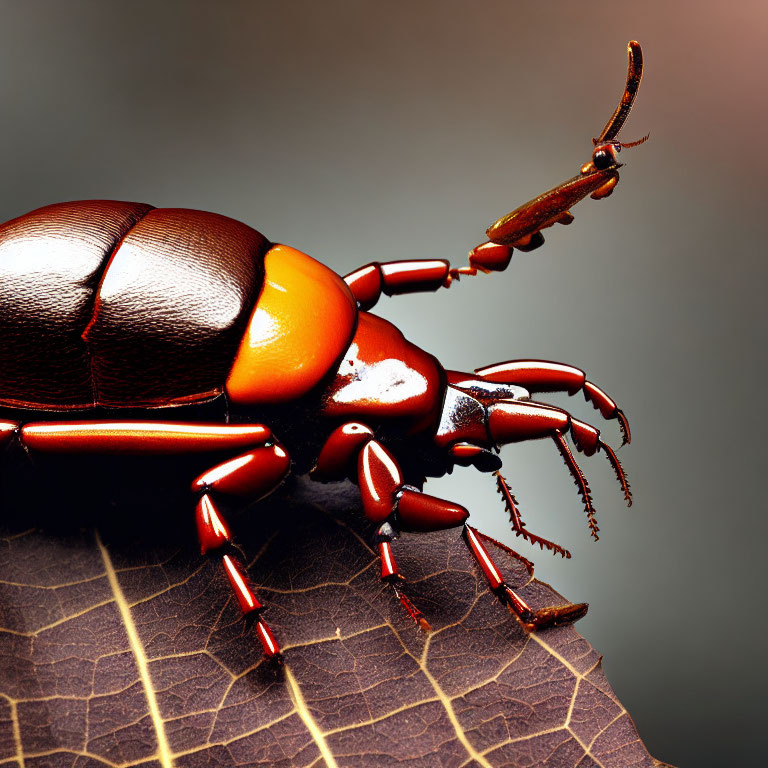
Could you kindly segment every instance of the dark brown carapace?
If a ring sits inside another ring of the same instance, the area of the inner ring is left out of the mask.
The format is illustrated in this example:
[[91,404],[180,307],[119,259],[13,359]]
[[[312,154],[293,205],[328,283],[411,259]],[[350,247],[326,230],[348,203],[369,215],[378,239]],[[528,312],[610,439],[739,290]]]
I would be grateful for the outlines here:
[[[301,251],[272,242],[249,226],[217,214],[113,201],[69,202],[38,209],[0,226],[0,444],[21,443],[28,455],[73,454],[188,457],[200,551],[219,558],[241,611],[252,620],[267,657],[280,660],[280,649],[238,555],[222,508],[221,499],[257,500],[272,492],[292,470],[322,482],[350,478],[360,486],[364,512],[374,528],[383,578],[417,624],[426,629],[429,622],[405,594],[392,543],[402,531],[424,532],[462,526],[466,543],[495,594],[529,630],[575,621],[587,611],[584,604],[534,609],[508,587],[463,506],[422,492],[426,476],[440,476],[459,464],[494,473],[514,530],[526,540],[568,558],[568,550],[526,530],[508,483],[499,473],[501,445],[548,436],[553,440],[579,489],[592,535],[598,532],[590,490],[565,437],[584,454],[605,453],[629,502],[629,484],[613,450],[601,440],[598,430],[561,409],[530,399],[535,393],[581,392],[606,419],[616,419],[627,443],[630,437],[627,421],[614,401],[574,366],[539,360],[512,360],[466,372],[446,370],[434,357],[406,340],[397,327],[369,312],[383,295],[434,291],[465,275],[506,269],[514,248],[527,252],[543,243],[542,228],[573,220],[568,208],[586,196],[607,197],[617,184],[621,144],[615,139],[632,106],[643,68],[640,47],[632,41],[626,89],[620,105],[596,141],[592,157],[578,175],[498,220],[487,232],[488,241],[471,250],[467,267],[453,268],[444,260],[411,260],[369,264],[342,278]],[[220,403],[220,420],[183,420],[181,405]]]

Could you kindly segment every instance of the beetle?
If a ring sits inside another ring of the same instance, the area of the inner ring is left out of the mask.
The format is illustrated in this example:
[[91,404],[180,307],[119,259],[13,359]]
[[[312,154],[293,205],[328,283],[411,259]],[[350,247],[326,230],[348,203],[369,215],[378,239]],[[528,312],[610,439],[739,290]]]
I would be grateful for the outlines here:
[[[280,662],[280,649],[240,558],[222,509],[222,498],[256,501],[275,490],[292,470],[322,482],[351,478],[359,485],[364,513],[374,528],[383,578],[416,623],[428,630],[428,621],[406,596],[392,546],[401,531],[430,531],[458,527],[491,588],[529,631],[575,621],[587,612],[583,603],[534,610],[508,586],[484,545],[489,539],[467,523],[469,512],[463,506],[422,492],[426,476],[440,476],[459,464],[494,473],[516,534],[567,558],[567,549],[527,531],[501,469],[501,445],[550,436],[579,488],[592,536],[599,534],[589,487],[565,438],[584,454],[605,453],[630,504],[628,480],[613,450],[601,440],[599,431],[566,411],[531,399],[536,393],[581,391],[606,419],[617,419],[626,444],[630,439],[628,422],[614,401],[574,366],[539,360],[512,360],[466,372],[445,370],[436,358],[406,340],[397,327],[369,312],[382,296],[439,290],[466,276],[507,269],[514,249],[527,252],[543,244],[543,228],[573,221],[569,208],[587,196],[605,198],[619,182],[619,150],[645,141],[622,144],[616,138],[633,104],[643,71],[640,44],[630,41],[628,78],[621,102],[594,144],[592,155],[579,174],[499,219],[487,231],[488,240],[470,251],[467,265],[454,269],[444,260],[375,261],[343,277],[291,246],[273,243],[250,226],[218,214],[106,200],[59,203],[32,211],[0,226],[0,445],[20,444],[31,457],[52,454],[185,457],[207,462],[191,481],[200,551],[219,558],[242,613],[254,624],[266,657]],[[177,419],[186,404],[223,403],[220,420]]]

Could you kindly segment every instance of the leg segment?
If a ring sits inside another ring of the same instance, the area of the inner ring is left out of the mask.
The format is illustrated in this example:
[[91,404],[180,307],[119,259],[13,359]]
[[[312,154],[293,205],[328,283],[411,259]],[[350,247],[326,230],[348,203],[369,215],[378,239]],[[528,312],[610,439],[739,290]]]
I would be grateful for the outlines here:
[[629,505],[631,498],[627,478],[613,451],[600,440],[598,430],[570,416],[566,411],[543,404],[529,401],[498,401],[488,405],[490,435],[495,443],[500,445],[548,436],[553,439],[580,492],[592,535],[596,540],[598,531],[589,486],[565,441],[564,435],[569,431],[578,450],[590,456],[602,448],[615,472]]
[[[469,251],[467,267],[451,268],[449,262],[442,260],[409,260],[380,263],[374,262],[364,266],[345,276],[345,280],[362,310],[368,310],[377,303],[382,294],[389,296],[417,292],[433,292],[442,287],[449,287],[452,281],[463,275],[475,275],[479,272],[504,271],[510,263],[513,250],[512,246],[486,242]],[[543,237],[538,233],[523,238],[515,245],[519,250],[530,251],[543,243]]]
[[20,424],[14,422],[0,421],[0,448],[8,444],[11,440],[14,434],[18,431]]
[[21,427],[21,439],[28,448],[34,451],[60,453],[107,453],[129,455],[202,453],[218,450],[236,450],[265,444],[272,434],[267,427],[260,425],[201,424],[184,422],[130,422],[114,420],[88,421],[29,423]]
[[288,473],[290,462],[287,454],[281,446],[273,442],[269,445],[261,446],[209,469],[192,482],[192,490],[200,495],[196,510],[196,522],[202,554],[221,553],[223,566],[242,613],[248,622],[255,622],[257,633],[267,658],[280,662],[281,658],[279,646],[270,628],[262,618],[261,613],[264,607],[256,596],[242,565],[234,553],[230,530],[215,500],[218,495],[222,494],[257,500],[271,493],[282,481]]
[[498,490],[504,500],[505,506],[509,514],[513,529],[517,536],[521,536],[530,543],[534,545],[538,544],[542,549],[547,548],[555,554],[559,554],[564,558],[571,559],[571,553],[559,545],[555,543],[528,531],[521,517],[518,509],[516,500],[505,478],[498,471],[495,472]]
[[382,263],[373,262],[349,274],[344,278],[362,310],[368,310],[376,304],[382,294],[389,296],[417,292],[432,292],[446,285],[449,275],[449,262],[442,260],[408,260]]
[[266,657],[279,663],[282,659],[279,646],[270,627],[261,616],[264,606],[257,598],[243,565],[234,552],[230,531],[220,510],[210,494],[204,493],[199,499],[196,509],[196,520],[202,555],[217,552],[221,554],[222,564],[231,588],[243,615],[248,623],[255,623],[257,633]]
[[534,610],[505,582],[501,573],[489,554],[482,541],[485,537],[469,525],[465,525],[464,530],[465,541],[484,574],[492,591],[518,618],[526,630],[530,631],[575,622],[586,614],[589,605],[582,603],[551,607]]
[[522,386],[533,394],[545,392],[567,392],[570,396],[582,390],[586,401],[592,403],[605,419],[617,419],[622,433],[623,444],[630,442],[631,436],[627,419],[614,400],[593,383],[587,380],[585,372],[573,366],[542,360],[512,360],[477,369],[475,372],[483,381]]
[[413,621],[425,632],[431,631],[431,626],[421,611],[415,607],[408,597],[404,594],[398,583],[404,579],[400,572],[393,554],[391,546],[392,533],[380,531],[379,536],[382,537],[378,544],[378,548],[381,565],[381,578],[392,586],[395,594]]

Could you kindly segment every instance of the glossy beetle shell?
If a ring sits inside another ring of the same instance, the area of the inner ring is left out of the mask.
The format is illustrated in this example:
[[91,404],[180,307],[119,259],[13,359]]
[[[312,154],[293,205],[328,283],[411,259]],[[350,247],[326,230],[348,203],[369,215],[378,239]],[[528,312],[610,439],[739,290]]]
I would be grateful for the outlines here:
[[55,410],[86,409],[101,405],[113,407],[159,407],[206,400],[221,394],[229,384],[233,401],[250,404],[296,398],[311,389],[345,350],[354,332],[357,308],[348,287],[335,273],[305,254],[285,246],[274,246],[257,230],[225,216],[186,209],[156,209],[144,204],[112,201],[83,201],[57,204],[38,209],[0,226],[0,402],[2,406]]

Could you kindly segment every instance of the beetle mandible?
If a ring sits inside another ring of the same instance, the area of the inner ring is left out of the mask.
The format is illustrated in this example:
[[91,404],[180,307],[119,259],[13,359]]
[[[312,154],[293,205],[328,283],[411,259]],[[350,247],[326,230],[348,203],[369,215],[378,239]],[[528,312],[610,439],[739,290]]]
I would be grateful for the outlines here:
[[[491,588],[529,630],[575,621],[586,613],[585,603],[534,610],[506,584],[463,506],[422,493],[426,476],[440,476],[458,464],[494,473],[516,534],[568,558],[567,550],[526,530],[501,470],[500,445],[547,436],[553,439],[579,489],[592,535],[598,532],[589,487],[565,439],[586,455],[605,453],[630,504],[628,480],[613,450],[599,438],[599,430],[558,408],[531,400],[532,393],[581,391],[606,419],[617,419],[626,444],[630,438],[628,423],[614,401],[575,367],[541,360],[511,360],[467,373],[444,369],[436,358],[407,341],[397,327],[369,312],[382,296],[447,288],[461,276],[506,269],[514,248],[527,252],[543,244],[542,228],[573,221],[569,208],[588,195],[597,200],[611,193],[619,179],[618,151],[646,140],[623,145],[616,138],[633,104],[643,69],[640,44],[630,41],[627,83],[620,104],[597,139],[590,159],[579,174],[501,218],[487,230],[488,241],[470,250],[468,265],[454,269],[444,260],[412,260],[368,264],[343,278],[299,250],[270,242],[250,226],[213,213],[112,201],[67,202],[38,209],[0,226],[0,445],[21,444],[27,453],[205,456],[209,464],[191,483],[201,552],[219,557],[242,612],[252,620],[267,657],[280,661],[280,649],[235,548],[222,509],[222,497],[256,501],[276,489],[292,469],[324,482],[350,477],[359,485],[364,513],[374,526],[383,578],[416,623],[426,630],[429,622],[404,593],[392,545],[401,531],[431,531],[462,526],[465,540]],[[173,419],[179,405],[217,400],[225,403],[225,417],[217,423]],[[126,413],[124,418],[98,418],[105,409]]]

